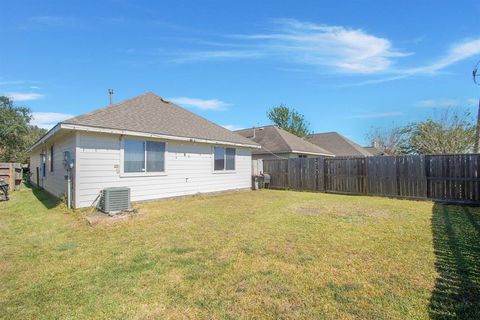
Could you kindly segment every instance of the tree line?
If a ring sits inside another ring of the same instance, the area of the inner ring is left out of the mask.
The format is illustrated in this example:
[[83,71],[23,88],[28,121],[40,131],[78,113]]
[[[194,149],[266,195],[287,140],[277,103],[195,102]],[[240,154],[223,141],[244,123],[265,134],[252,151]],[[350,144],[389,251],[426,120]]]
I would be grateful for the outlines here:
[[[475,151],[476,132],[477,127],[472,116],[468,111],[450,108],[442,111],[439,116],[432,116],[422,121],[414,122],[404,126],[393,126],[389,128],[372,128],[367,135],[368,141],[382,153],[389,155],[422,154],[442,154],[471,153]],[[305,116],[294,109],[283,104],[269,110],[266,115],[275,125],[291,133],[303,138],[312,132],[310,128],[310,123],[306,120]]]
[[[411,123],[405,126],[385,128],[372,128],[367,136],[370,143],[383,153],[390,155],[415,154],[428,154],[469,153],[474,152],[475,145],[476,125],[471,114],[467,111],[456,109],[446,109],[437,117],[432,116],[422,121]],[[31,124],[32,112],[28,107],[15,105],[8,97],[0,96],[0,162],[19,162],[24,163],[28,162],[27,149],[45,134],[47,130]],[[292,108],[282,104],[271,109],[267,112],[267,116],[274,124],[283,129],[302,138],[312,133],[309,123],[303,114]]]
[[27,149],[45,134],[46,134],[47,130],[31,124],[30,123],[32,119],[32,113],[29,108],[22,106],[15,106],[9,98],[4,96],[0,96],[0,162],[13,162],[28,163],[28,158]]
[[411,123],[405,126],[393,126],[389,128],[373,128],[367,136],[372,145],[382,152],[388,155],[423,154],[447,154],[470,153],[475,152],[476,132],[477,128],[472,116],[468,111],[450,108],[442,111],[438,116],[432,116],[422,121]]

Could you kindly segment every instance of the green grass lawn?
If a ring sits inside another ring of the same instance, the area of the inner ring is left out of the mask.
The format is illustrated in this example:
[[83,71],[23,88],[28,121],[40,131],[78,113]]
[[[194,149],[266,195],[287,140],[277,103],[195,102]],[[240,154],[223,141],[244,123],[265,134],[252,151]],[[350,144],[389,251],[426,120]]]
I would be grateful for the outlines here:
[[84,219],[89,210],[72,212],[43,193],[26,188],[13,194],[11,201],[0,203],[0,317],[7,319],[129,318],[138,319],[244,319],[261,318],[284,319],[419,319],[480,318],[480,209],[392,199],[267,190],[195,197],[137,204],[141,215],[116,224],[89,226]]

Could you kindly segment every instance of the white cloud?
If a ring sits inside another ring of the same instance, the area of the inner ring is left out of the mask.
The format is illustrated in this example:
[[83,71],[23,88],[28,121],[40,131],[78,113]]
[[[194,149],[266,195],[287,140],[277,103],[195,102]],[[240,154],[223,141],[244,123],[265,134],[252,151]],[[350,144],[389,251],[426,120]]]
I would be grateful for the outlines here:
[[7,95],[6,96],[15,101],[26,101],[37,100],[42,98],[45,96],[42,94],[37,93],[17,92],[9,92],[5,94]]
[[169,61],[178,63],[199,61],[215,60],[238,59],[258,58],[264,55],[261,52],[248,50],[238,50],[240,51],[232,50],[225,50],[221,51],[203,51],[191,52],[180,55]]
[[[473,38],[461,41],[453,45],[437,58],[433,58],[417,66],[399,65],[401,58],[413,54],[395,47],[390,39],[370,33],[365,30],[333,25],[319,24],[290,19],[280,19],[275,21],[273,31],[257,34],[225,35],[230,40],[223,45],[228,50],[202,50],[177,54],[173,61],[180,62],[187,62],[211,60],[242,59],[276,59],[289,63],[303,64],[308,67],[314,66],[345,73],[369,75],[378,74],[384,74],[385,78],[371,79],[366,79],[358,83],[346,84],[346,86],[366,85],[398,80],[418,75],[434,75],[454,64],[480,54],[480,38]],[[239,49],[232,49],[232,40]],[[215,47],[221,47],[222,43],[217,41]]]
[[464,100],[456,99],[440,98],[442,99],[431,99],[421,100],[416,103],[417,108],[418,107],[429,108],[443,108],[471,106],[477,105],[475,104],[479,102],[475,99],[468,99]]
[[0,86],[13,85],[19,85],[24,84],[27,82],[23,80],[4,80],[0,78]]
[[36,125],[41,128],[50,129],[59,122],[73,117],[73,115],[69,114],[50,112],[34,112],[33,111],[32,116],[31,124]]
[[469,40],[465,40],[452,46],[444,55],[436,59],[432,63],[417,67],[392,70],[392,73],[397,75],[384,78],[369,80],[354,84],[352,86],[361,85],[365,85],[386,82],[402,79],[418,75],[427,74],[434,75],[452,65],[456,63],[480,54],[480,38]]
[[258,39],[264,41],[270,41],[269,45],[272,51],[283,53],[287,58],[291,57],[299,62],[312,65],[331,67],[338,71],[353,73],[373,73],[386,71],[393,65],[393,58],[407,56],[407,53],[394,49],[390,40],[370,34],[361,29],[353,29],[340,26],[333,26],[303,22],[291,19],[284,19],[276,21],[280,26],[280,31],[276,33],[249,36],[250,39]]
[[223,127],[231,131],[234,131],[244,129],[244,127],[232,124],[223,124],[225,125],[220,125]]
[[388,71],[394,63],[394,58],[403,57],[410,54],[394,49],[390,40],[370,34],[361,29],[354,29],[341,26],[334,26],[304,22],[292,19],[281,19],[276,21],[276,27],[274,32],[269,33],[246,35],[232,35],[228,37],[241,41],[246,41],[240,50],[220,50],[189,52],[176,58],[175,61],[180,62],[214,59],[269,58],[276,57],[288,61],[313,66],[329,67],[337,71],[352,73],[374,73]]
[[387,112],[373,113],[363,114],[352,116],[352,118],[361,119],[368,119],[381,118],[396,117],[401,116],[404,114],[401,112],[393,111],[395,112]]
[[467,99],[467,105],[470,106],[478,106],[480,102],[479,103],[479,99],[471,98],[469,99]]
[[78,24],[78,21],[74,18],[72,17],[62,16],[44,15],[46,16],[35,16],[30,18],[29,21],[35,24],[47,26],[56,27],[74,26]]
[[197,108],[203,110],[225,110],[230,104],[217,99],[203,99],[184,97],[177,97],[175,98],[169,98],[167,99],[173,102],[185,106]]
[[428,65],[418,68],[411,69],[409,72],[418,73],[434,73],[439,71],[455,63],[466,59],[480,54],[480,38],[475,39],[467,40],[456,44],[452,46],[447,52],[447,53],[432,63]]

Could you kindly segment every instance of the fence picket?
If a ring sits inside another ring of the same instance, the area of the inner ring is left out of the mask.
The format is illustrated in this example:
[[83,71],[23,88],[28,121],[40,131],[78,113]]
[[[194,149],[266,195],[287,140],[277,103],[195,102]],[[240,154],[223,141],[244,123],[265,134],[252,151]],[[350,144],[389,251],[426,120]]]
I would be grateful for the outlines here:
[[302,158],[263,160],[263,172],[271,174],[271,187],[336,193],[355,194],[363,194],[416,199],[428,199],[467,203],[480,203],[480,154],[463,154],[459,155],[425,155],[392,156],[333,158]]

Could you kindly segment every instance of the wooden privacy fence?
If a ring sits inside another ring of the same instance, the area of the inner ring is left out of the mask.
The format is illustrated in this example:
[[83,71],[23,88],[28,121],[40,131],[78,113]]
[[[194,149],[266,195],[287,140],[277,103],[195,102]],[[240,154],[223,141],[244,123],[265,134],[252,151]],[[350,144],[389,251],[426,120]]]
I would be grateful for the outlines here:
[[263,171],[271,175],[271,187],[348,194],[373,195],[414,199],[429,199],[455,202],[480,204],[480,154],[458,154],[456,155],[422,155],[334,158],[296,158],[292,159],[264,160],[263,165]]
[[22,165],[19,163],[0,163],[0,179],[5,181],[5,182],[9,184],[9,187],[11,190],[18,189],[22,186],[21,185],[23,177],[23,172]]

